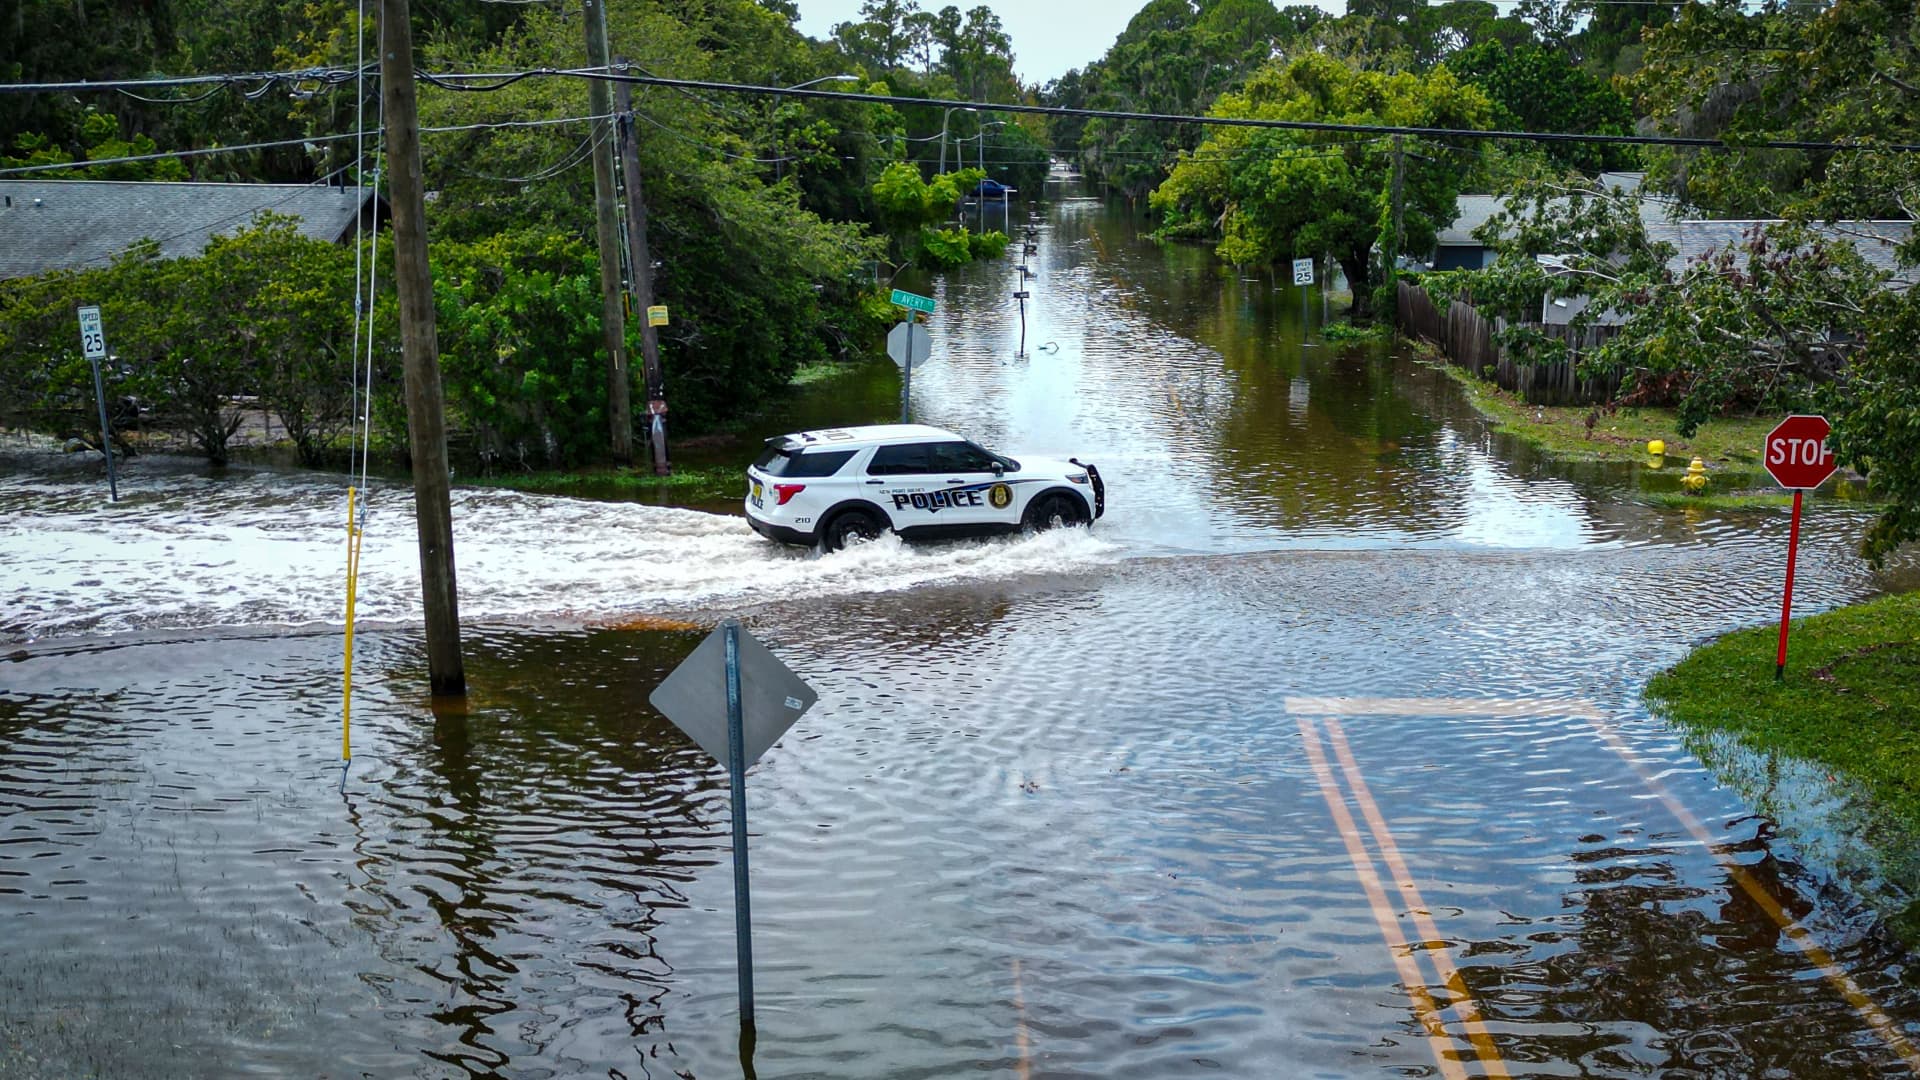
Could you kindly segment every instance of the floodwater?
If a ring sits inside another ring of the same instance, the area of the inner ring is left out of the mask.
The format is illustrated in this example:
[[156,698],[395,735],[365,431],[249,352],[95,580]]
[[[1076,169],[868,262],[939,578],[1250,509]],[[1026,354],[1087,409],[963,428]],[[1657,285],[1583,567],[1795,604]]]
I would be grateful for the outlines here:
[[[351,771],[339,770],[343,490],[335,478],[135,461],[110,508],[90,462],[15,451],[0,481],[0,693],[0,1076],[837,1077],[1886,1076],[1920,1067],[1920,974],[1887,926],[1912,900],[1912,869],[1862,854],[1834,829],[1861,811],[1847,791],[1802,767],[1686,743],[1639,704],[1644,681],[1711,634],[1777,617],[1787,520],[1781,511],[1717,513],[1640,506],[1630,468],[1555,465],[1492,437],[1442,376],[1385,350],[1323,342],[1319,295],[1218,271],[1201,251],[1142,243],[1124,212],[1061,187],[1038,218],[1025,358],[1019,357],[1016,256],[920,285],[938,299],[934,363],[914,378],[915,415],[1016,454],[1083,454],[1109,478],[1111,512],[1093,531],[910,548],[889,540],[828,557],[775,548],[728,515],[467,489],[454,499],[471,700],[437,712],[426,699],[409,496],[378,484],[363,561]],[[747,1062],[737,1035],[727,786],[722,771],[645,704],[650,689],[725,615],[737,615],[820,693],[820,701],[748,776],[759,1031]],[[1802,535],[1798,612],[1920,584],[1911,564],[1873,572],[1852,555],[1863,513],[1816,499]],[[769,428],[886,419],[886,398],[827,386]],[[1784,789],[1810,794],[1815,812],[1780,809]],[[883,360],[858,385],[894,378]]]

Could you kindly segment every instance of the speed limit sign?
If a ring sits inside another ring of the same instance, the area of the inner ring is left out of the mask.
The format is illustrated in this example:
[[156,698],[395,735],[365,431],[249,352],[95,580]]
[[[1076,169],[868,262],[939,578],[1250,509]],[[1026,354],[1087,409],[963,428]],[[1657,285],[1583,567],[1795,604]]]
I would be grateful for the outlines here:
[[79,323],[84,354],[87,359],[94,360],[104,359],[107,355],[101,319],[100,310],[97,306],[86,306],[78,309]]

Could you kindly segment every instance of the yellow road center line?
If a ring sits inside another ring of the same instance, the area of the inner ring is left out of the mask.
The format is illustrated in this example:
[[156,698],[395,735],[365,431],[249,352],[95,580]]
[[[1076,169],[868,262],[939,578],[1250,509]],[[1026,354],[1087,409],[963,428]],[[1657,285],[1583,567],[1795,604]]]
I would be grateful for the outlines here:
[[1513,699],[1338,697],[1289,697],[1284,699],[1285,708],[1292,714],[1327,717],[1452,717],[1481,718],[1563,716],[1596,720],[1601,716],[1590,702],[1577,699]]
[[1449,1080],[1466,1080],[1467,1074],[1460,1061],[1465,1055],[1458,1041],[1446,1031],[1439,1016],[1440,1008],[1428,990],[1412,949],[1402,932],[1393,909],[1323,751],[1311,719],[1303,717],[1298,720],[1307,754],[1324,798],[1335,821],[1375,918],[1418,1020],[1427,1031],[1430,1047],[1441,1072]]
[[1012,959],[1012,970],[1014,985],[1014,997],[1018,1020],[1016,1028],[1016,1044],[1018,1056],[1017,1073],[1020,1080],[1029,1080],[1031,1073],[1031,1049],[1025,1012],[1021,973],[1021,961],[1017,956]]
[[1474,997],[1441,942],[1443,937],[1437,928],[1387,825],[1363,779],[1339,722],[1330,717],[1325,720],[1328,736],[1348,783],[1372,832],[1380,851],[1421,934],[1433,946],[1425,952],[1454,996],[1454,1002],[1471,1042],[1482,1060],[1489,1078],[1505,1078],[1510,1076],[1482,1019]]
[[[1716,837],[1635,758],[1632,750],[1593,703],[1577,699],[1527,699],[1288,697],[1284,704],[1292,714],[1328,716],[1330,736],[1337,730],[1331,718],[1343,716],[1490,718],[1556,716],[1586,719],[1676,819],[1725,868],[1736,885],[1776,924],[1785,937],[1913,1071],[1920,1074],[1920,1050],[1899,1025],[1769,892],[1761,882],[1725,850],[1724,837]],[[1356,771],[1348,771],[1349,778],[1360,791]],[[1382,853],[1392,850],[1382,840]],[[1363,813],[1369,801],[1362,799]]]
[[1895,1022],[1810,934],[1766,889],[1761,882],[1727,852],[1724,838],[1717,838],[1633,757],[1632,750],[1607,722],[1597,716],[1589,718],[1602,738],[1636,772],[1686,830],[1722,864],[1737,885],[1770,917],[1787,938],[1865,1021],[1911,1069],[1920,1074],[1920,1051]]

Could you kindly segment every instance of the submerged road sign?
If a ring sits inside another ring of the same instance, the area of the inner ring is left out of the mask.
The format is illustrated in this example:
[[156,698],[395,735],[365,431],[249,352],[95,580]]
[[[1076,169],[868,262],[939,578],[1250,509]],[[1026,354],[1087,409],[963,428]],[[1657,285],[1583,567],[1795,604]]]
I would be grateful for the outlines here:
[[[650,703],[722,765],[729,762],[729,751],[726,661],[723,624],[709,635],[650,695]],[[751,766],[817,699],[818,694],[743,628],[738,629],[738,660],[745,766]]]
[[737,619],[728,618],[705,639],[650,695],[650,702],[707,752],[728,767],[736,912],[737,967],[742,1043],[750,1047],[755,1028],[745,787],[745,772],[817,699],[816,693],[742,628]]
[[1306,259],[1294,259],[1292,265],[1292,278],[1294,286],[1302,286],[1314,284],[1314,259]]

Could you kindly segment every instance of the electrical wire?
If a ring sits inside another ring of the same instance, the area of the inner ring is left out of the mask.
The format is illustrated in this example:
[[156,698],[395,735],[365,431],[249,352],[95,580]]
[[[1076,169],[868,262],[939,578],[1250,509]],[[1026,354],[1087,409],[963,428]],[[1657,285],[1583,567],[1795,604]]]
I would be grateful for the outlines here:
[[536,182],[559,174],[577,166],[588,160],[597,146],[606,139],[590,133],[581,144],[568,152],[560,161],[539,171],[525,176],[511,177],[493,175],[470,170],[456,164],[449,165],[453,170],[474,178],[502,183],[521,184]]
[[635,110],[633,116],[668,134],[694,145],[731,159],[763,164],[783,163],[799,160],[793,157],[761,158],[732,152],[705,142],[682,132]]
[[444,73],[435,76],[436,84],[451,88],[464,80],[516,78],[542,76],[603,78],[615,82],[754,95],[786,95],[823,100],[882,104],[897,108],[970,108],[981,111],[1225,127],[1447,138],[1611,145],[1681,146],[1708,149],[1745,149],[1756,148],[1819,151],[1872,150],[1905,153],[1920,152],[1920,143],[1861,144],[1803,140],[1769,140],[1730,144],[1718,139],[1699,137],[1470,129],[1284,120],[1247,117],[1201,116],[925,98],[901,98],[876,94],[808,88],[797,89],[586,70],[535,69],[523,72],[489,73]]
[[[6,168],[0,168],[0,177],[63,170],[76,170],[100,166],[251,151],[308,145],[318,145],[356,139],[355,132],[333,135],[319,135],[293,139],[176,151],[102,159]],[[420,128],[421,133],[444,133],[511,128],[547,126],[592,121],[596,117],[565,117],[538,121],[499,121]]]

